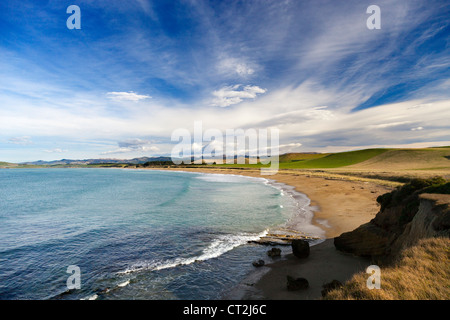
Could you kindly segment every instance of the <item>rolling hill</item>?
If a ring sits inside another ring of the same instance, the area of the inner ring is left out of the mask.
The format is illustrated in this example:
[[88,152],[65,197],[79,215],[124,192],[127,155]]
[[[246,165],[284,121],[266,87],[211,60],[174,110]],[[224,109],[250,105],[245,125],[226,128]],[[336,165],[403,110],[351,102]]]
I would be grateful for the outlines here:
[[[450,146],[445,147],[417,148],[368,149],[353,151],[334,153],[288,153],[279,156],[279,168],[291,170],[296,169],[332,171],[338,173],[352,173],[376,175],[383,175],[391,174],[396,176],[400,176],[407,172],[410,175],[430,175],[435,174],[450,177]],[[0,167],[44,166],[73,165],[81,166],[105,163],[116,164],[122,163],[135,164],[144,163],[148,161],[155,161],[170,160],[170,158],[164,157],[144,157],[129,160],[109,159],[71,160],[48,161],[50,162],[39,161],[23,164],[13,164],[5,162],[0,162]],[[266,165],[258,164],[249,164],[246,158],[246,164],[221,164],[211,165],[212,167],[251,168],[259,168]]]
[[303,161],[293,160],[287,162],[283,162],[280,158],[280,168],[295,168],[297,169],[302,168],[308,169],[315,168],[336,168],[353,165],[359,163],[366,161],[372,158],[384,153],[390,149],[366,149],[364,150],[352,151],[346,152],[327,154],[322,154],[322,157],[316,156],[318,157],[305,158]]
[[369,169],[376,170],[374,169],[383,170],[422,170],[445,169],[450,169],[450,147],[445,147],[443,148],[434,148],[412,149],[393,149],[366,160],[350,166],[353,169]]
[[[279,156],[279,168],[287,170],[300,170],[318,173],[320,171],[329,174],[347,175],[363,177],[374,179],[384,179],[396,181],[400,181],[404,178],[441,176],[450,180],[450,146],[445,147],[417,148],[382,148],[323,154],[315,153],[292,153]],[[217,166],[223,167],[242,168],[259,168],[266,165],[234,164],[224,165],[218,164]]]

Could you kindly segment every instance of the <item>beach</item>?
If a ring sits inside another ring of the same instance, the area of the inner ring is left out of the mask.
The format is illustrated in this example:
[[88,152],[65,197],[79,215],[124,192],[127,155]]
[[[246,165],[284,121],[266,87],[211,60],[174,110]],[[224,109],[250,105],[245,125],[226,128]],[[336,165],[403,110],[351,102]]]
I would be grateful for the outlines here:
[[[366,181],[356,181],[314,176],[300,172],[296,173],[279,171],[276,175],[261,176],[259,170],[226,169],[214,168],[193,168],[165,169],[222,174],[232,174],[270,179],[294,187],[296,191],[305,194],[311,201],[311,208],[314,213],[312,224],[323,229],[325,234],[325,241],[312,246],[310,256],[305,259],[299,259],[294,256],[290,247],[286,246],[282,248],[282,258],[259,268],[238,286],[225,295],[224,299],[240,299],[247,300],[258,299],[277,300],[306,299],[320,299],[323,285],[337,279],[343,283],[352,277],[354,273],[364,270],[370,265],[370,261],[364,258],[347,255],[336,250],[333,243],[333,238],[345,232],[351,231],[374,218],[379,209],[376,199],[379,195],[389,192],[391,188]],[[296,291],[288,291],[286,286],[287,276],[295,278],[306,278],[309,283],[309,289]]]

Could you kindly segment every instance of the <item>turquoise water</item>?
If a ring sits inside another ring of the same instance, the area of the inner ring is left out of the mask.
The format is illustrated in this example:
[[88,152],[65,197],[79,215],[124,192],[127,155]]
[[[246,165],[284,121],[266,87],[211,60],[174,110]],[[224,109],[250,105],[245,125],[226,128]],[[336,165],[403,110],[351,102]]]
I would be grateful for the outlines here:
[[[0,299],[218,299],[253,270],[252,260],[264,258],[267,247],[247,242],[259,238],[267,229],[284,223],[291,217],[299,213],[300,200],[286,194],[285,190],[265,179],[243,177],[239,176],[144,170],[98,169],[19,169],[15,170],[0,170]],[[81,288],[68,290],[66,282],[70,274],[66,272],[69,265],[79,266],[81,273]]]

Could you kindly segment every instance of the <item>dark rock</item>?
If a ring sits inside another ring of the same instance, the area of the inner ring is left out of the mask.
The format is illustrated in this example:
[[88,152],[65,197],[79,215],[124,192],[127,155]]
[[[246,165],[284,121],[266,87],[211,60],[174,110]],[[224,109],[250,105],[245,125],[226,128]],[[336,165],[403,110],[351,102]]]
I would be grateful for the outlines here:
[[390,235],[387,231],[371,223],[367,223],[362,225],[353,231],[342,234],[334,239],[334,244],[337,249],[343,252],[354,254],[360,256],[380,256],[385,254],[388,247]]
[[289,276],[287,276],[287,289],[290,291],[304,290],[308,288],[309,287],[309,283],[307,279],[303,278],[299,278],[295,279],[293,277]]
[[301,259],[307,258],[308,257],[310,253],[310,249],[309,244],[307,241],[299,239],[296,239],[292,241],[291,245],[293,253],[295,256]]
[[323,285],[323,290],[321,291],[322,297],[325,297],[329,291],[330,292],[332,290],[343,287],[343,285],[340,281],[336,280],[332,280],[332,281],[328,283]]
[[265,263],[264,260],[260,260],[262,259],[258,260],[257,260],[252,263],[253,266],[255,267],[259,267],[264,266]]
[[281,249],[277,248],[273,248],[267,252],[267,255],[271,257],[280,257],[281,255]]

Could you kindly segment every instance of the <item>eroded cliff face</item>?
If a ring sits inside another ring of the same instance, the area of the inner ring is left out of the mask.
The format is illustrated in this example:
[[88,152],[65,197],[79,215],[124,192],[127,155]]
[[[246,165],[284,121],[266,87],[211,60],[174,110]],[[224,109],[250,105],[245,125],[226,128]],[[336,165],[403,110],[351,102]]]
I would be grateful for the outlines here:
[[[415,192],[399,200],[391,202],[391,198],[397,196],[395,193],[385,195],[385,199],[380,199],[381,208],[377,216],[368,223],[362,225],[353,231],[345,233],[335,239],[334,242],[336,248],[341,251],[354,254],[360,256],[365,256],[376,258],[395,256],[402,250],[417,243],[419,239],[442,236],[450,237],[450,194],[433,194]],[[387,197],[389,201],[385,201]]]
[[420,203],[418,211],[410,223],[408,223],[400,236],[396,238],[392,245],[391,249],[394,253],[416,244],[418,240],[426,238],[445,236],[446,237],[450,237],[450,195],[436,194],[422,194],[418,197],[420,198]]

